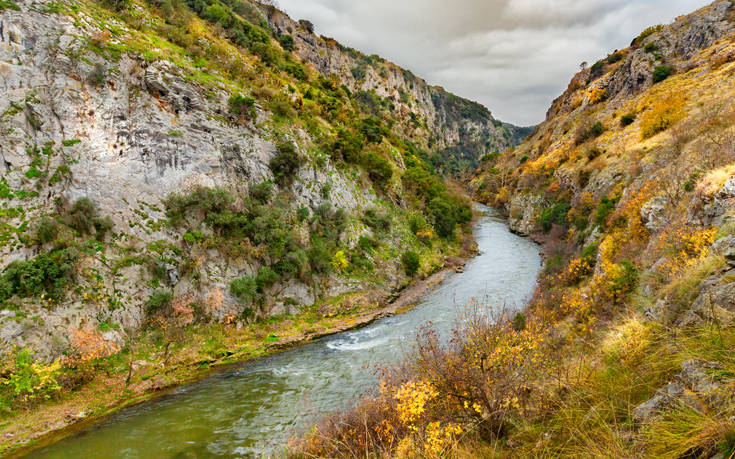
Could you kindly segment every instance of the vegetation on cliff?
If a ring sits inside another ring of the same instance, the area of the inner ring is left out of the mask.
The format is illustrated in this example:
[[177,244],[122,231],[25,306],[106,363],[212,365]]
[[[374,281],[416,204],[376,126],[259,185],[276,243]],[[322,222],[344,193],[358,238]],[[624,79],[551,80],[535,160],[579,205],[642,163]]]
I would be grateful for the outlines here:
[[[488,144],[506,147],[513,142],[513,127],[495,121],[484,107],[456,97],[375,56],[368,57],[314,34],[309,21],[294,22],[273,7],[245,0],[58,1],[41,5],[26,1],[0,3],[8,44],[1,70],[9,92],[0,100],[4,174],[0,181],[0,340],[0,410],[5,420],[0,452],[24,442],[58,420],[54,405],[93,415],[194,374],[195,369],[261,355],[284,337],[313,336],[304,329],[337,330],[340,318],[364,315],[384,304],[394,290],[442,268],[445,258],[462,254],[472,213],[468,200],[447,188],[442,174],[475,165]],[[319,66],[325,53],[360,64],[357,71],[343,72]],[[386,87],[388,72],[402,75],[390,95],[369,87],[377,82]],[[448,133],[461,129],[473,147],[453,144]],[[459,165],[441,152],[447,148],[471,158]],[[123,385],[96,397],[98,388],[112,382]]]

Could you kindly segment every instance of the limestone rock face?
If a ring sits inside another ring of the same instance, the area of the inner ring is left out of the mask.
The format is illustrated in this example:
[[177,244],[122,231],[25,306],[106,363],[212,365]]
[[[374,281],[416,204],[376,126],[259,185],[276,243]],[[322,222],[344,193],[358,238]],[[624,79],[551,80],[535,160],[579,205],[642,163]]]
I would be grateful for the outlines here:
[[[500,122],[478,105],[449,94],[441,88],[431,86],[404,69],[389,63],[380,70],[371,64],[373,60],[381,59],[374,56],[366,57],[350,52],[333,40],[314,35],[283,13],[275,9],[270,11],[267,19],[271,27],[280,34],[290,34],[296,42],[295,51],[302,59],[326,76],[335,75],[353,92],[372,91],[380,97],[391,99],[395,111],[406,117],[414,115],[426,121],[426,128],[415,126],[416,131],[442,134],[435,136],[437,150],[451,150],[461,143],[466,147],[464,153],[473,156],[475,161],[485,153],[494,151],[501,152],[513,145],[522,136],[520,128]],[[469,119],[461,114],[467,110],[475,111],[477,115]]]
[[[51,305],[32,299],[23,304],[24,314],[0,310],[0,347],[30,346],[47,359],[60,354],[68,342],[69,329],[105,321],[120,325],[121,332],[104,335],[112,342],[120,342],[124,334],[138,329],[145,322],[145,303],[156,288],[168,288],[176,296],[193,294],[192,300],[212,305],[206,316],[215,321],[229,321],[249,307],[228,292],[231,281],[242,276],[257,274],[259,266],[230,257],[222,247],[195,248],[181,243],[181,234],[166,225],[165,200],[173,193],[183,193],[198,186],[221,187],[243,195],[254,185],[274,178],[268,164],[277,152],[268,111],[256,103],[254,121],[235,120],[227,105],[233,89],[220,82],[206,83],[183,66],[168,60],[151,61],[132,51],[112,58],[103,52],[90,52],[89,42],[106,33],[95,25],[99,22],[80,11],[76,19],[61,13],[45,13],[32,0],[17,0],[20,10],[7,9],[0,12],[0,156],[1,186],[25,193],[8,198],[7,205],[24,211],[1,222],[13,228],[35,225],[42,216],[56,214],[60,207],[86,197],[95,204],[100,215],[111,217],[116,246],[147,256],[131,260],[111,251],[82,261],[86,277],[100,277],[99,285],[75,279],[81,291],[90,291],[88,299]],[[436,141],[435,150],[456,148],[465,141],[479,145],[473,155],[490,147],[502,151],[514,142],[512,127],[495,120],[485,108],[450,95],[390,63],[386,75],[367,65],[364,77],[356,78],[352,70],[360,64],[357,57],[341,46],[305,31],[283,14],[267,18],[274,30],[292,33],[296,41],[296,54],[326,76],[336,77],[353,91],[370,91],[394,101],[396,111],[406,117],[416,116],[412,134]],[[291,207],[306,208],[311,215],[323,203],[345,210],[352,219],[341,237],[345,246],[355,248],[361,236],[372,233],[359,219],[366,208],[385,205],[357,171],[338,168],[328,158],[320,165],[305,160],[293,178]],[[289,281],[272,287],[263,315],[297,312],[301,306],[313,304],[321,295],[337,295],[365,288],[365,281],[330,278],[316,292],[312,282]],[[0,241],[0,271],[14,261],[28,260],[44,248]],[[406,281],[401,268],[386,264],[384,289],[396,288]],[[55,176],[41,187],[33,182],[35,157],[44,158],[44,169]],[[150,282],[148,256],[160,257],[161,285],[156,287]],[[297,127],[291,134],[296,145],[308,144],[311,135]],[[186,270],[184,256],[198,262],[196,280]],[[458,115],[464,106],[478,110],[473,119]],[[105,38],[111,44],[121,44],[125,33]],[[309,240],[307,228],[294,229],[301,239]],[[399,250],[403,243],[398,237],[388,243]],[[109,25],[124,30],[127,26],[111,19]],[[395,196],[394,206],[403,206],[403,196]]]
[[705,224],[721,225],[725,219],[735,207],[735,176],[731,176],[724,185],[711,196],[706,196],[703,208],[703,220]]
[[538,214],[543,207],[544,199],[539,196],[520,194],[522,195],[515,195],[508,205],[507,209],[509,216],[509,225],[512,231],[522,235],[530,235],[534,233],[537,228],[536,218]]

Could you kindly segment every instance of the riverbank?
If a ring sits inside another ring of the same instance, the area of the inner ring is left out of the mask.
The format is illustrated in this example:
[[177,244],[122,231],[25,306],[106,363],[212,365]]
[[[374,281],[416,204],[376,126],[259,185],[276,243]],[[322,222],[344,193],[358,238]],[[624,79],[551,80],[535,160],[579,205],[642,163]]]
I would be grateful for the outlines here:
[[141,337],[135,346],[107,359],[99,365],[93,379],[80,388],[21,412],[0,424],[0,454],[19,457],[35,449],[51,444],[101,421],[125,408],[167,395],[177,388],[204,379],[234,366],[291,349],[329,335],[364,327],[379,319],[409,311],[421,297],[438,285],[453,273],[461,271],[467,260],[477,254],[472,233],[463,233],[458,256],[446,258],[442,269],[423,279],[416,280],[395,294],[377,290],[367,291],[344,295],[326,305],[317,306],[299,315],[274,318],[258,324],[240,325],[214,324],[191,326],[186,330],[186,341],[173,346],[166,352],[163,345],[152,333]]

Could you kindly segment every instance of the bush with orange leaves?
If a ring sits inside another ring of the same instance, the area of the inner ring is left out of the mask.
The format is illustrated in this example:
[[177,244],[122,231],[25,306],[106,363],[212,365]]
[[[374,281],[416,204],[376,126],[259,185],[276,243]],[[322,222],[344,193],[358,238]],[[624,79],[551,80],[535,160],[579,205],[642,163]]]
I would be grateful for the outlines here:
[[118,352],[120,347],[115,343],[105,340],[99,330],[89,325],[83,325],[79,328],[73,328],[69,330],[70,336],[69,344],[70,348],[62,363],[68,369],[73,371],[67,373],[70,379],[67,383],[71,385],[79,384],[87,381],[91,379],[97,362]]
[[530,321],[520,330],[505,315],[497,319],[474,312],[446,343],[431,325],[419,331],[414,351],[401,366],[383,371],[379,393],[373,397],[365,399],[353,409],[324,420],[305,439],[293,446],[295,455],[349,457],[363,455],[367,451],[386,456],[411,457],[443,457],[449,453],[463,433],[471,433],[487,439],[502,437],[507,433],[511,416],[527,409],[531,391],[527,382],[538,376],[548,359],[545,328],[541,323]]
[[[158,331],[161,339],[165,342],[164,357],[164,364],[168,364],[169,353],[171,346],[182,341],[186,338],[186,327],[195,321],[195,310],[196,298],[191,292],[187,294],[173,298],[170,304],[149,318],[149,326]],[[218,297],[215,291],[211,297],[211,301],[216,301]]]

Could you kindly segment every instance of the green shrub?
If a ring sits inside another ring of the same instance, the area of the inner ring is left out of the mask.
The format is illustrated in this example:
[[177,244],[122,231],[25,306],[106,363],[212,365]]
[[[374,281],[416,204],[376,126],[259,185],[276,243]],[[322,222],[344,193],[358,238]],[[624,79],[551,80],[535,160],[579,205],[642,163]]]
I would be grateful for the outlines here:
[[255,99],[250,96],[237,93],[229,98],[228,102],[229,110],[234,115],[246,118],[253,118],[255,114]]
[[107,81],[107,71],[103,64],[95,64],[92,70],[87,77],[87,82],[97,87],[104,85]]
[[81,198],[74,203],[68,214],[69,220],[69,226],[82,234],[89,234],[94,226],[94,219],[96,215],[96,207],[93,202],[86,198]]
[[276,271],[269,267],[265,266],[259,268],[256,280],[256,284],[259,291],[262,292],[274,285],[279,279],[280,277]]
[[331,261],[332,256],[326,242],[321,238],[312,238],[312,244],[308,251],[309,262],[313,272],[320,274],[325,274],[329,272],[332,266]]
[[543,210],[541,214],[539,222],[545,232],[549,232],[552,228],[554,224],[561,225],[566,225],[568,216],[571,206],[567,201],[560,201],[554,205]]
[[622,60],[623,56],[621,52],[616,52],[614,53],[608,57],[607,62],[609,64],[613,64],[618,62]]
[[663,25],[656,25],[658,26],[653,26],[646,29],[636,38],[632,41],[631,46],[635,46],[637,45],[653,34],[658,32],[663,29]]
[[362,164],[372,182],[379,190],[384,191],[391,179],[393,174],[393,169],[390,162],[386,159],[374,152],[371,152],[362,159]]
[[262,42],[257,42],[249,44],[249,49],[256,55],[261,59],[261,61],[268,65],[273,65],[279,60],[280,56],[279,52],[273,47],[270,44]]
[[13,0],[0,0],[0,12],[1,12],[6,9],[15,10],[15,11],[19,11],[20,9],[15,3]]
[[173,298],[173,294],[169,291],[165,290],[155,290],[145,304],[147,314],[153,314],[162,311],[168,307],[171,303]]
[[367,118],[359,121],[358,126],[359,131],[363,134],[364,138],[370,143],[380,143],[383,137],[388,135],[390,132],[383,124],[381,120],[377,118]]
[[279,70],[280,69],[284,71],[298,80],[302,81],[306,81],[308,77],[306,71],[302,65],[298,63],[291,62],[289,63],[285,63],[279,66]]
[[644,48],[644,50],[648,53],[652,53],[658,50],[658,46],[655,42],[651,42],[647,44],[646,44]]
[[621,126],[625,127],[630,125],[634,123],[636,119],[636,115],[637,116],[635,112],[632,112],[625,114],[621,117],[620,122]]
[[411,214],[408,219],[409,227],[412,233],[416,234],[420,231],[424,230],[429,226],[424,216],[420,214]]
[[308,208],[303,206],[298,209],[297,209],[296,213],[297,217],[300,222],[306,221],[309,217],[310,216],[310,212]]
[[402,182],[405,188],[424,201],[428,201],[445,193],[446,187],[439,177],[429,171],[425,168],[420,166],[412,166],[407,168],[402,177]]
[[581,261],[591,267],[595,266],[597,262],[597,258],[598,244],[592,244],[585,247],[584,248],[581,255]]
[[443,198],[438,197],[431,200],[428,204],[428,209],[434,220],[434,227],[438,235],[443,238],[451,238],[454,234],[457,221],[454,215],[454,210],[450,202]]
[[637,285],[639,277],[638,271],[635,265],[629,260],[625,259],[620,262],[619,265],[622,269],[622,274],[614,280],[613,289],[617,297],[625,297],[634,291]]
[[279,35],[278,40],[283,49],[290,52],[294,50],[295,46],[295,41],[293,37],[288,34],[284,34],[280,36]]
[[529,161],[530,157],[528,155],[524,155],[519,159],[520,164],[523,164]]
[[618,199],[611,199],[606,197],[603,198],[596,211],[595,216],[595,220],[598,226],[604,229],[609,215],[613,212],[617,204]]
[[54,250],[46,253],[42,253],[27,261],[16,261],[7,266],[0,277],[0,303],[15,295],[23,298],[32,297],[38,297],[43,294],[59,302],[65,296],[69,281],[79,255],[75,249],[66,248]]
[[590,67],[590,75],[592,78],[596,78],[602,75],[604,72],[606,62],[601,60],[597,62]]
[[604,125],[599,121],[592,122],[588,121],[581,124],[577,130],[575,136],[575,142],[578,146],[591,139],[599,137],[605,130]]
[[660,65],[655,68],[653,74],[653,83],[657,83],[661,82],[665,80],[671,75],[672,75],[674,71],[673,67],[666,65]]
[[518,332],[522,331],[526,329],[526,322],[527,322],[525,313],[519,312],[513,317],[512,324],[512,329]]
[[53,219],[49,217],[45,217],[40,220],[36,231],[36,235],[40,243],[43,244],[49,243],[55,239],[58,232],[58,223]]
[[271,200],[273,193],[273,185],[270,181],[266,181],[259,184],[253,185],[249,192],[250,196],[256,201],[261,204],[266,204]]
[[367,236],[361,236],[358,241],[358,247],[362,252],[369,253],[379,246],[379,242],[374,239]]
[[274,175],[276,182],[281,186],[289,186],[293,181],[301,163],[301,158],[296,149],[295,145],[289,141],[280,141],[277,145],[278,152],[274,158],[270,161],[269,166]]
[[374,230],[378,231],[385,232],[389,231],[391,227],[391,219],[389,215],[382,213],[376,208],[369,208],[365,210],[363,215],[362,220],[365,224]]
[[304,19],[302,19],[298,21],[299,25],[301,26],[310,33],[314,33],[314,26],[312,22],[308,20]]
[[239,299],[244,302],[253,302],[257,294],[257,284],[255,278],[249,274],[238,279],[233,280],[230,285],[230,292]]
[[331,156],[338,160],[343,160],[349,163],[355,164],[359,162],[359,155],[364,143],[364,138],[359,134],[355,134],[343,128],[339,128],[337,132],[337,137],[331,148]]
[[353,76],[356,80],[360,81],[364,80],[364,79],[366,75],[366,66],[362,65],[358,65],[351,70],[351,72]]
[[108,217],[101,217],[98,215],[96,205],[87,198],[79,198],[72,206],[67,215],[68,225],[82,235],[89,234],[94,230],[95,236],[99,241],[103,240],[107,232],[113,228],[114,224],[112,220]]
[[[16,355],[10,372],[7,379],[0,381],[0,410],[10,410],[16,404],[33,402],[40,399],[49,399],[61,389],[58,380],[60,366],[57,362],[47,365],[41,362],[35,363],[31,352],[27,349],[22,349]],[[7,395],[3,394],[3,386],[7,387]]]
[[407,275],[413,276],[417,273],[420,266],[420,257],[416,252],[408,251],[403,254],[401,259],[402,263]]

